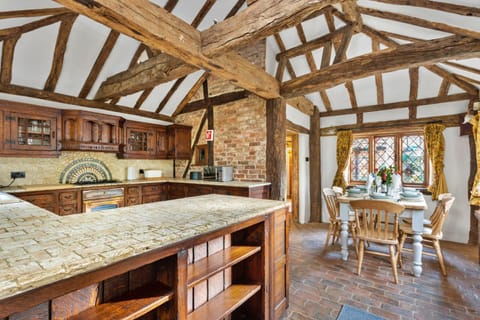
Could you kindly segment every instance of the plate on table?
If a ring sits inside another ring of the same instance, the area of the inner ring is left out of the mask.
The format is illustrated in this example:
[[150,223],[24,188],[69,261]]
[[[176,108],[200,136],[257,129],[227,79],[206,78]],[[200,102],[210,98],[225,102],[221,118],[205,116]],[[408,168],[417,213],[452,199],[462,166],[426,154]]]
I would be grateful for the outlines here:
[[409,197],[404,197],[401,195],[400,194],[400,199],[401,201],[416,202],[422,202],[423,200],[423,198],[421,197],[415,197],[417,198]]
[[379,200],[391,200],[394,199],[390,196],[380,193],[373,193],[371,196],[372,199]]
[[421,198],[421,193],[417,192],[407,191],[405,191],[400,193],[400,197],[404,198],[408,198],[412,199]]
[[348,191],[347,195],[348,197],[357,198],[361,198],[363,197],[363,193],[359,192],[352,192]]

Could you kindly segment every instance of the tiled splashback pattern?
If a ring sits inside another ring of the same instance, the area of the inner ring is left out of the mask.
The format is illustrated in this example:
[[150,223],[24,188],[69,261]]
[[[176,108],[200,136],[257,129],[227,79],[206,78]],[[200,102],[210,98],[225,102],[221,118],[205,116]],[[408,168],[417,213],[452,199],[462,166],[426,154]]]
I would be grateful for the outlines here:
[[112,174],[112,179],[125,180],[127,176],[127,167],[133,166],[139,169],[158,169],[163,171],[163,176],[168,177],[173,177],[173,160],[145,160],[117,159],[116,155],[111,153],[85,152],[62,152],[59,158],[26,158],[0,157],[0,185],[7,185],[10,181],[10,171],[25,171],[26,175],[26,179],[18,179],[13,185],[51,184],[57,184],[62,171],[72,162],[81,158],[95,158],[104,163],[108,168]]

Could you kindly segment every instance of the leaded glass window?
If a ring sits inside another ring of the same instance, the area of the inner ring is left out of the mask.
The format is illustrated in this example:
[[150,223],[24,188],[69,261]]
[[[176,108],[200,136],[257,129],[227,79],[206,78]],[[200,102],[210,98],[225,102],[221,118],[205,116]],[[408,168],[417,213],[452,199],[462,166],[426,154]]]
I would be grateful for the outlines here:
[[349,168],[349,174],[350,182],[355,183],[364,183],[367,179],[369,173],[376,172],[379,168],[393,166],[401,175],[403,185],[407,185],[419,187],[427,186],[428,182],[428,163],[426,159],[426,152],[423,133],[411,131],[406,133],[361,135],[354,136],[350,157]]

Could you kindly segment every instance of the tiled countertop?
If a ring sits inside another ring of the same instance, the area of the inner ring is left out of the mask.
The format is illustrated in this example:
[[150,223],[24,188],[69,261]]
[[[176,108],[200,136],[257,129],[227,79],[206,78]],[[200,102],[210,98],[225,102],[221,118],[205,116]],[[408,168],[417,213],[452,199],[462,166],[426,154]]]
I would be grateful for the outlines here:
[[0,300],[56,281],[87,272],[154,249],[161,248],[192,237],[219,229],[287,206],[286,202],[219,195],[208,195],[160,202],[76,215],[59,216],[0,192]]
[[77,188],[88,188],[108,186],[112,186],[134,184],[142,184],[168,182],[183,183],[207,185],[230,187],[236,187],[251,188],[269,185],[271,184],[267,182],[241,181],[236,181],[222,182],[203,180],[194,180],[179,178],[159,178],[157,179],[127,180],[114,183],[91,185],[56,184],[41,184],[33,185],[13,186],[6,188],[0,188],[0,192],[7,192],[11,193],[28,192],[38,191],[55,190]]

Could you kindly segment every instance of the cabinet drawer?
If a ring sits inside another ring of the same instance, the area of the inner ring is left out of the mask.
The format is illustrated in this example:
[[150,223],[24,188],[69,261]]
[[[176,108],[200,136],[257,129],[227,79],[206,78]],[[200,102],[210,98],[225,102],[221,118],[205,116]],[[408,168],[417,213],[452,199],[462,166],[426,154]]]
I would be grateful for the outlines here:
[[248,197],[249,196],[248,192],[248,188],[235,188],[221,187],[217,187],[214,189],[214,193],[227,195],[242,196]]
[[140,186],[130,186],[125,188],[125,194],[128,196],[140,196],[141,191]]
[[45,194],[25,195],[19,195],[18,197],[35,205],[43,208],[50,207],[54,207],[55,199],[55,197],[53,193],[49,194]]
[[140,200],[140,196],[130,196],[126,198],[125,203],[126,201],[126,206],[130,206],[137,205],[141,203]]
[[58,214],[61,215],[66,215],[75,214],[80,212],[79,207],[77,203],[69,203],[71,204],[66,204],[59,206],[59,209]]
[[79,199],[78,192],[72,191],[67,191],[63,192],[59,192],[58,198],[61,204],[66,203],[75,202]]
[[193,185],[189,185],[187,191],[187,197],[190,196],[196,196],[209,194],[213,193],[213,188],[208,186]]
[[144,195],[147,194],[152,194],[159,193],[163,191],[163,188],[161,184],[157,184],[155,185],[149,185],[143,186],[142,191]]
[[153,194],[151,195],[145,195],[144,194],[142,203],[148,203],[162,201],[163,199],[163,198],[162,194]]

